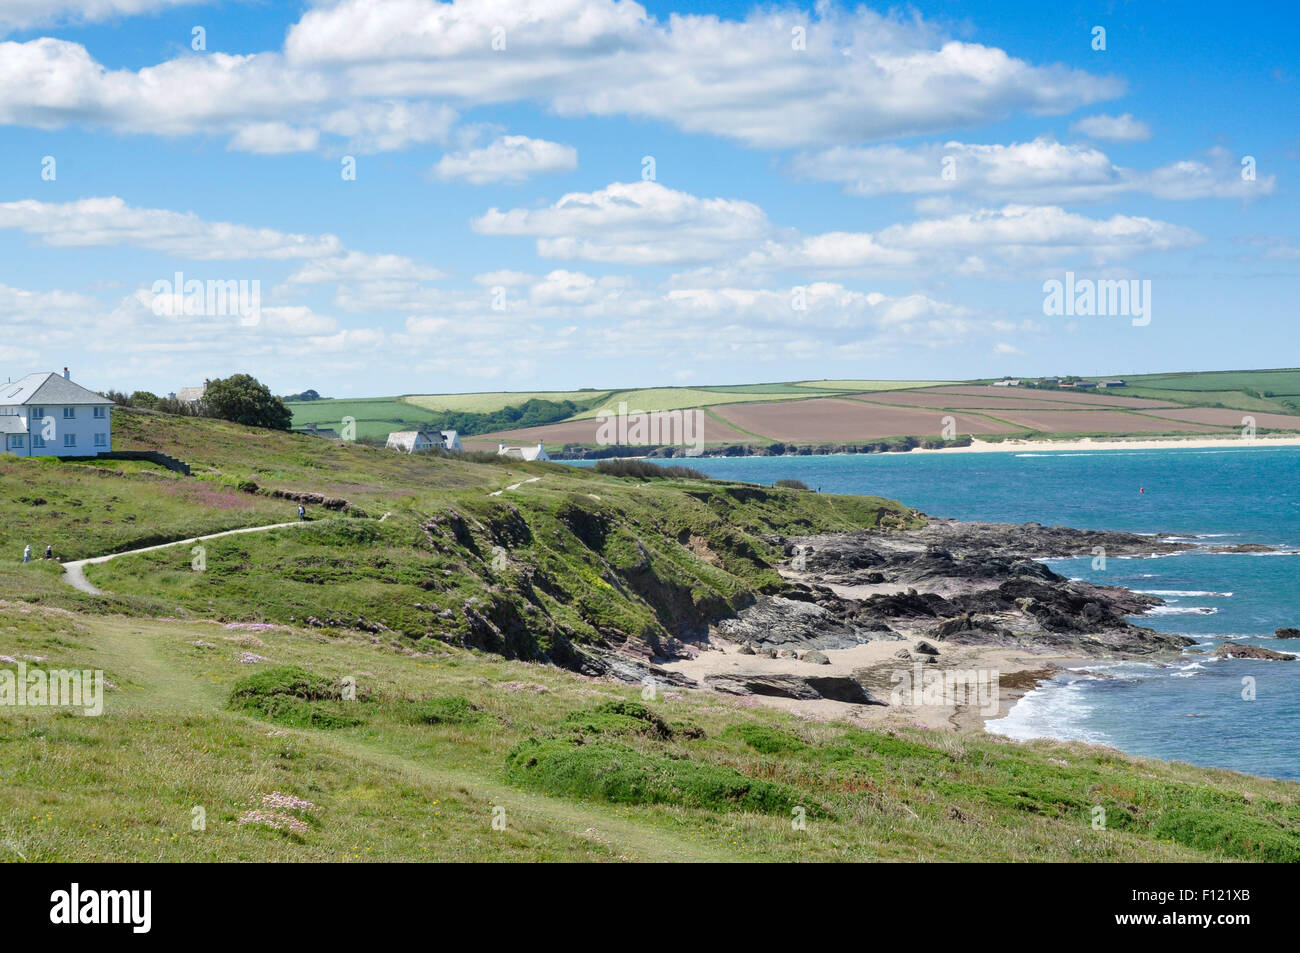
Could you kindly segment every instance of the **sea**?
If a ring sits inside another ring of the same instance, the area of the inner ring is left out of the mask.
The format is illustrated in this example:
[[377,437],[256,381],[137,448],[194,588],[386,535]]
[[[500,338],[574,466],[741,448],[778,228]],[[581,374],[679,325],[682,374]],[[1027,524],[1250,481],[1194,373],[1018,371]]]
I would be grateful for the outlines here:
[[[1095,569],[1092,556],[1045,561],[1062,575],[1158,595],[1168,604],[1133,622],[1197,640],[1186,654],[1170,662],[1105,661],[1081,663],[1022,697],[1005,717],[987,722],[987,730],[1017,739],[1052,738],[1111,745],[1128,753],[1289,779],[1300,779],[1300,663],[1215,658],[1208,653],[1226,639],[1300,654],[1300,640],[1278,640],[1273,633],[1279,627],[1300,627],[1300,447],[1259,448],[858,454],[690,459],[687,464],[714,477],[765,484],[792,477],[824,492],[878,495],[897,499],[930,515],[999,522],[1026,522],[1177,536],[1197,545],[1189,552],[1150,558],[1109,558]],[[1210,546],[1258,542],[1275,548],[1266,554],[1214,554]]]

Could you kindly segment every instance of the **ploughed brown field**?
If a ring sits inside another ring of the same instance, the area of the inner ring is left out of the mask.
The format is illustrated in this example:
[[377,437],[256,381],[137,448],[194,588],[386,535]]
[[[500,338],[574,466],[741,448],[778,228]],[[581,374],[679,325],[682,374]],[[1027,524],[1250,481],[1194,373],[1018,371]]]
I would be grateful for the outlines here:
[[1065,434],[1186,432],[1191,433],[1225,433],[1225,427],[1109,410],[1080,409],[1069,411],[1052,410],[1034,411],[1004,411],[997,414],[999,418],[1029,429]]
[[[948,385],[908,390],[851,394],[833,397],[716,405],[704,419],[704,443],[711,445],[752,444],[764,442],[754,436],[785,443],[819,445],[874,441],[894,437],[942,437],[945,417],[954,417],[956,435],[1017,435],[1029,430],[1050,434],[1150,434],[1157,433],[1226,434],[1241,430],[1248,412],[1218,408],[1189,408],[1163,401],[1092,391],[1042,391],[981,385]],[[528,445],[543,441],[553,449],[564,444],[596,445],[599,423],[593,418],[461,438],[467,449],[495,450],[498,444]],[[1259,429],[1300,431],[1300,415],[1254,413],[1255,425]],[[649,442],[667,445],[668,438]]]
[[880,394],[844,395],[849,399],[875,404],[885,404],[893,406],[916,406],[939,409],[977,409],[993,411],[1000,409],[1073,409],[1081,405],[1077,402],[1049,401],[1011,397],[992,397],[945,394],[939,394],[928,391],[902,391]]
[[[592,418],[580,420],[565,421],[532,428],[517,429],[461,438],[466,449],[483,450],[495,450],[500,442],[510,445],[534,445],[541,440],[551,447],[562,444],[573,443],[595,445],[600,424]],[[704,414],[704,442],[732,444],[754,442],[752,438],[723,424]],[[630,419],[628,427],[634,423]]]
[[1179,421],[1218,425],[1233,428],[1245,427],[1244,418],[1252,416],[1258,429],[1300,430],[1300,416],[1237,410],[1226,408],[1186,408],[1184,409],[1155,411],[1150,415]]
[[[901,407],[880,406],[846,398],[821,398],[817,399],[772,403],[732,404],[714,408],[715,412],[741,429],[766,436],[777,441],[795,443],[842,443],[904,435],[940,437],[947,414],[938,409],[931,411]],[[958,413],[954,415],[957,434],[997,434],[1017,431],[983,417]]]
[[1126,397],[1098,391],[1040,390],[994,387],[990,385],[949,385],[925,389],[916,393],[964,395],[988,398],[996,397],[1046,401],[1062,403],[1133,408],[1131,409],[1177,407],[1174,403],[1144,398]]

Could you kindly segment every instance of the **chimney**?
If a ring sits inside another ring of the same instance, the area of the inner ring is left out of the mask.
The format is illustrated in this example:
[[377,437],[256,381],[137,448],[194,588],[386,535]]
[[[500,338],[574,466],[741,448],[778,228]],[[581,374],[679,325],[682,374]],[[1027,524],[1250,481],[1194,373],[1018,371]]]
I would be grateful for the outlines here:
[[70,375],[68,367],[65,366],[63,369],[63,375],[64,379],[70,380]]
[[539,441],[537,445],[538,452],[542,452],[544,449],[544,442]]

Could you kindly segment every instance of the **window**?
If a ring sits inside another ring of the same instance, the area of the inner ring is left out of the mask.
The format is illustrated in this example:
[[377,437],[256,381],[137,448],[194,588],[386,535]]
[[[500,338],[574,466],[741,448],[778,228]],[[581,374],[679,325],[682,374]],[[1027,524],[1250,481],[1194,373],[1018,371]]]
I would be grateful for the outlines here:
[[43,418],[45,415],[45,409],[42,407],[32,407],[30,413],[30,419],[37,420]]
[[107,434],[103,433],[94,433],[94,445],[97,447],[105,447],[108,445]]
[[64,433],[63,447],[68,448],[76,448],[76,433]]
[[93,418],[102,419],[107,416],[107,408],[102,406],[97,406],[93,408]]
[[43,448],[46,446],[44,437],[39,434],[32,434],[32,446],[34,449]]
[[75,407],[64,407],[62,415],[64,419],[71,419],[75,418]]
[[8,436],[7,445],[9,449],[21,449],[24,445],[23,434],[12,434]]

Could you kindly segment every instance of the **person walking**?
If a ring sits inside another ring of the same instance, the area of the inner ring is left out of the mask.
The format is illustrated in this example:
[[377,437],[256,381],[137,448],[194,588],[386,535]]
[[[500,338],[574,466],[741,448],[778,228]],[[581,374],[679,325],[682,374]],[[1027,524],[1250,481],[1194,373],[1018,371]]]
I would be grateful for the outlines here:
[[23,555],[23,563],[29,563],[31,560],[31,547],[29,543],[25,547]]
[[52,546],[47,544],[44,556],[45,559],[53,559]]
[[301,503],[298,507],[298,513],[300,521],[305,521],[305,507]]

